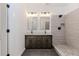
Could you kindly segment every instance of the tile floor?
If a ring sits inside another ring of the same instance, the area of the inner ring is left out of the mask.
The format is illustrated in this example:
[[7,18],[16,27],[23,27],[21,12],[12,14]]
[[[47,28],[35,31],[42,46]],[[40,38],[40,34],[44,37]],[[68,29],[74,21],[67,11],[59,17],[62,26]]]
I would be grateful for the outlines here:
[[58,44],[60,45],[56,44],[58,45],[54,45],[55,50],[58,52],[58,55],[63,56],[79,56],[79,50],[66,44]]
[[23,56],[58,56],[58,55],[54,49],[26,49],[22,55]]

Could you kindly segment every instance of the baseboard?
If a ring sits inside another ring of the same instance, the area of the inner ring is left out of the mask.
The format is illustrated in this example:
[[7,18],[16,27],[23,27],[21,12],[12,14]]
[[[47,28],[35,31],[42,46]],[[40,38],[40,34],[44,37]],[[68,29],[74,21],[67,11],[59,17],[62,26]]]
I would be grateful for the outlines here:
[[25,50],[25,48],[20,52],[19,56],[23,56],[22,55]]
[[56,46],[53,46],[55,50],[58,55],[58,56],[62,56],[55,47]]

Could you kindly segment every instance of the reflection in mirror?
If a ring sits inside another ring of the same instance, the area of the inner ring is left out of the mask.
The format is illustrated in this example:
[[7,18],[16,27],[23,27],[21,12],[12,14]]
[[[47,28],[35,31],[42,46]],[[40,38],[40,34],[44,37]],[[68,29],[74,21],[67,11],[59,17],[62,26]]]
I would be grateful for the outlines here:
[[46,21],[45,24],[45,30],[49,30],[49,21]]
[[37,17],[33,17],[32,20],[32,30],[37,30],[38,26],[38,24]]
[[50,24],[50,18],[48,17],[40,17],[40,29],[43,30],[49,30]]
[[42,16],[40,19],[40,30],[45,30],[45,20]]
[[32,23],[31,17],[28,17],[27,20],[27,30],[31,30],[31,21]]

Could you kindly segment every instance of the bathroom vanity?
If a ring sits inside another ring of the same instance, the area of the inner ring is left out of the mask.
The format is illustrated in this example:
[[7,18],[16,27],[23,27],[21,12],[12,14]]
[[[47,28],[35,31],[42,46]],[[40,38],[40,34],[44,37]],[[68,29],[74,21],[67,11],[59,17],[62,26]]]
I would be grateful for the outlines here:
[[30,48],[33,49],[45,49],[48,48],[46,49],[52,48],[52,35],[25,35],[25,48],[30,49]]

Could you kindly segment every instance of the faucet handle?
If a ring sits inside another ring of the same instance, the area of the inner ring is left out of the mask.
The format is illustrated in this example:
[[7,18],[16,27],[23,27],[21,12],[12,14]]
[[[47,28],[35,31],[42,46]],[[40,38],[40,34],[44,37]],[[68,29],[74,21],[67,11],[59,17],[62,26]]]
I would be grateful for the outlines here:
[[31,31],[31,34],[33,34],[33,31]]
[[46,31],[45,29],[45,33],[46,35]]

